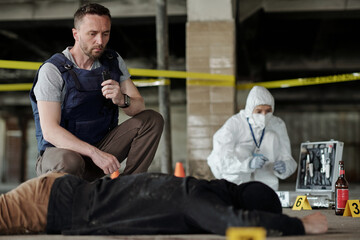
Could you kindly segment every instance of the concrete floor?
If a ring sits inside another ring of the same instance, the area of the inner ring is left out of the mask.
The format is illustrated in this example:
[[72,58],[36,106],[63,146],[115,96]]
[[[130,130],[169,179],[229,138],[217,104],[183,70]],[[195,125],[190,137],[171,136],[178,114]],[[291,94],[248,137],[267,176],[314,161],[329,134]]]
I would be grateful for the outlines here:
[[[287,207],[283,212],[291,216],[302,217],[315,211],[319,211],[326,215],[329,223],[329,230],[326,234],[318,235],[293,236],[287,237],[270,237],[266,238],[275,240],[279,239],[300,240],[308,240],[312,239],[321,240],[337,239],[356,240],[360,239],[360,218],[337,216],[334,214],[334,210],[330,209],[308,210],[298,211],[294,211]],[[19,235],[15,236],[1,236],[0,240],[43,240],[47,239],[56,240],[106,240],[114,239],[131,240],[225,240],[226,236],[210,235],[155,235],[151,236],[147,235],[143,236],[73,236],[51,235]]]
[[[360,218],[344,217],[335,215],[334,210],[330,209],[321,208],[310,210],[294,211],[290,208],[283,208],[284,213],[290,216],[301,218],[316,211],[319,211],[326,215],[328,221],[329,229],[326,234],[318,235],[293,236],[287,237],[270,237],[266,238],[275,240],[279,239],[300,240],[308,240],[312,239],[317,240],[336,240],[340,239],[347,240],[356,240],[360,239]],[[207,235],[154,235],[132,236],[73,236],[51,235],[26,235],[4,236],[0,236],[0,240],[47,240],[45,239],[54,240],[112,240],[110,239],[123,240],[226,240],[226,236],[211,235],[205,234]],[[360,184],[350,183],[349,186],[349,199],[360,199]],[[295,183],[289,183],[281,182],[279,190],[284,191],[295,191]]]
[[[308,240],[312,239],[317,240],[336,240],[340,239],[347,240],[356,240],[360,239],[360,218],[356,218],[340,216],[335,215],[334,210],[322,208],[310,210],[293,211],[291,208],[283,208],[284,213],[291,216],[300,218],[317,211],[321,212],[327,217],[329,229],[326,234],[316,235],[295,236],[281,237],[269,237],[266,239],[281,240],[279,239],[300,240]],[[123,240],[226,240],[226,236],[211,235],[205,234],[207,235],[154,235],[132,236],[73,236],[51,235],[26,235],[0,236],[0,240],[43,240],[47,239],[54,240],[112,240],[110,239]],[[360,199],[360,184],[353,184],[349,186],[350,194],[349,199]],[[282,186],[282,190],[293,190],[294,185],[289,184]]]

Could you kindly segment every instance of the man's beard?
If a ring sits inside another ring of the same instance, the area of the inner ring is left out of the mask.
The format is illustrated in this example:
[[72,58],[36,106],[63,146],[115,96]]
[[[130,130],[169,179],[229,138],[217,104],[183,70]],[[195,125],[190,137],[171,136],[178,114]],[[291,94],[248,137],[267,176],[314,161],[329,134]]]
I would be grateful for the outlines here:
[[[95,60],[99,58],[100,58],[103,53],[105,49],[105,47],[101,45],[100,45],[93,47],[90,49],[87,47],[81,44],[80,46],[84,54],[90,58],[91,59]],[[95,49],[101,49],[100,53],[94,54],[91,52]]]

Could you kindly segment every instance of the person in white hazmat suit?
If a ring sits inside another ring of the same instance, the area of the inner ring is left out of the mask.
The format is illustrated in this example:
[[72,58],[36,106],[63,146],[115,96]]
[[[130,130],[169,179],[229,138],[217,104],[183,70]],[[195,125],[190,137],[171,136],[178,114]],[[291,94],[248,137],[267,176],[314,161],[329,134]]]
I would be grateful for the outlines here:
[[270,92],[265,88],[260,86],[256,86],[251,89],[247,98],[245,108],[227,120],[223,126],[213,135],[213,149],[207,160],[209,166],[215,177],[219,179],[225,179],[236,184],[239,184],[250,181],[259,181],[266,184],[275,190],[278,190],[278,178],[284,179],[290,176],[296,170],[297,164],[291,154],[290,143],[285,124],[280,118],[273,115],[274,109],[274,99]]

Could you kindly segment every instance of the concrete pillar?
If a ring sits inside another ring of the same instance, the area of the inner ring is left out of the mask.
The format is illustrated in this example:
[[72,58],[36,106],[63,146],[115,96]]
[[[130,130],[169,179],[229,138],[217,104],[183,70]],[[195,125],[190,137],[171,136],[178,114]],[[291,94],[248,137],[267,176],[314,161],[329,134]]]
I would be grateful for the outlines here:
[[[233,15],[233,1],[229,0],[187,0],[188,21],[186,28],[187,33],[186,46],[186,63],[187,71],[192,72],[214,73],[218,74],[235,75],[235,40],[236,32],[235,21]],[[194,83],[188,79],[187,84],[187,147],[188,151],[187,164],[187,175],[191,175],[200,178],[212,178],[211,172],[207,164],[206,160],[212,149],[212,136],[234,112],[235,106],[235,86],[224,85],[220,83],[208,81]]]

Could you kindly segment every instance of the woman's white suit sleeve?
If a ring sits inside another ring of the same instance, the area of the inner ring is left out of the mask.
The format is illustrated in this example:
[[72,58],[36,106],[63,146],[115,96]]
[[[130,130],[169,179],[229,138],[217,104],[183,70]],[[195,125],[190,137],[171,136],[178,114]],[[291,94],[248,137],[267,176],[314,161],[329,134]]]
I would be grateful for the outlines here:
[[246,173],[250,173],[255,170],[249,168],[249,163],[252,158],[252,153],[251,149],[247,146],[243,146],[238,142],[241,141],[241,136],[244,135],[244,128],[239,126],[244,123],[240,118],[240,114],[237,114],[232,117],[214,134],[213,141],[213,149],[207,160],[211,170],[215,177],[219,179],[223,178],[235,183],[243,182],[244,178],[240,173],[242,172]]

